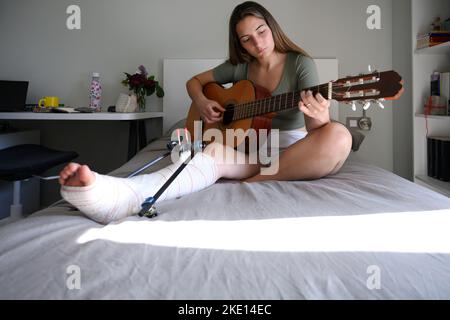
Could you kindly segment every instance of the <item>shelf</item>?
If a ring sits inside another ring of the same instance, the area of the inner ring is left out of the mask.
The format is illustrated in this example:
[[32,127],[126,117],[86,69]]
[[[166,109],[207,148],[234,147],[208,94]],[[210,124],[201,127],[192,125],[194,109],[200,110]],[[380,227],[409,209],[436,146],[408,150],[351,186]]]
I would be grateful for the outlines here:
[[419,184],[424,184],[424,186],[428,187],[448,197],[450,197],[450,182],[446,182],[423,175],[416,175],[415,178]]
[[[450,118],[450,116],[442,115],[427,115],[426,119],[432,119],[449,120]],[[418,117],[425,118],[425,115],[421,113],[417,113],[416,112],[415,117]]]
[[420,54],[450,54],[450,41],[444,43],[430,47],[418,49],[415,50],[415,53]]

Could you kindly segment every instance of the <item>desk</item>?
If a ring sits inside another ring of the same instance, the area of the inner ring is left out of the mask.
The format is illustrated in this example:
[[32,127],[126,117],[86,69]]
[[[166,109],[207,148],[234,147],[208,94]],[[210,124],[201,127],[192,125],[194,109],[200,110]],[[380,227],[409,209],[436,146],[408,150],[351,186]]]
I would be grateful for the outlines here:
[[99,112],[97,113],[56,113],[16,112],[0,112],[0,120],[58,120],[62,121],[67,120],[74,121],[126,121],[130,122],[129,134],[128,159],[134,156],[137,152],[145,146],[147,142],[146,138],[145,119],[160,118],[164,117],[162,112],[150,112],[128,113]]
[[[42,145],[59,150],[70,150],[77,151],[80,155],[76,162],[87,164],[96,172],[106,174],[124,164],[147,144],[146,135],[150,138],[157,137],[161,134],[163,113],[157,112],[127,113],[58,113],[8,112],[0,114],[0,122],[9,122],[12,127],[19,130],[39,130]],[[40,181],[41,193],[41,206],[45,207],[61,199],[58,181],[44,182]],[[57,175],[63,166],[61,165],[51,169],[44,174],[47,176]]]

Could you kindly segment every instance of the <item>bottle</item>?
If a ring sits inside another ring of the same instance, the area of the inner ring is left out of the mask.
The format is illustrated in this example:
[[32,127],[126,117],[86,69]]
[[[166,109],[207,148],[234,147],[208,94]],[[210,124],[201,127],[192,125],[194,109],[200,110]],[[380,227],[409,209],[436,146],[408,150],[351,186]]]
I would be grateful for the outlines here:
[[99,112],[101,108],[100,103],[101,103],[102,89],[100,81],[100,75],[101,74],[93,72],[95,73],[92,73],[92,78],[90,88],[90,108],[95,109],[95,111]]

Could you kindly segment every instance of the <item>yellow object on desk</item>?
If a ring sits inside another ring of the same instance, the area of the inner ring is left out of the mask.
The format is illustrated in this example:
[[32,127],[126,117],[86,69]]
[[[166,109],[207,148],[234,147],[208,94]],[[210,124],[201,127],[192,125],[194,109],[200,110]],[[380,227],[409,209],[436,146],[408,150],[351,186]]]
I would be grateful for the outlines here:
[[38,105],[38,107],[58,107],[59,105],[59,98],[57,97],[51,96],[47,96],[49,97],[45,97],[39,100]]

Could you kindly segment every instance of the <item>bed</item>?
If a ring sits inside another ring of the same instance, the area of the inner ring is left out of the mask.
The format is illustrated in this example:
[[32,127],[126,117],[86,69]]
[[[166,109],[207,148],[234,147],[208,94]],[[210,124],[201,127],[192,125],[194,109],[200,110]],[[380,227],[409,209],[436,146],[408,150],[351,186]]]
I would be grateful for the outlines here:
[[[68,203],[61,201],[22,220],[0,227],[0,299],[314,299],[450,299],[450,199],[375,166],[348,161],[338,174],[314,181],[303,181],[250,183],[222,180],[202,191],[158,204],[159,217],[151,219],[134,216],[103,226],[85,217]],[[109,174],[124,177],[164,151],[170,137],[166,134],[143,149],[131,160]],[[158,170],[170,162],[168,158],[146,171]]]
[[[62,201],[27,218],[0,228],[0,299],[450,299],[450,203],[449,199],[377,167],[348,161],[339,174],[315,181],[240,183],[224,180],[202,191],[173,200],[162,202],[158,207],[160,214],[156,219],[133,217],[104,226],[86,218],[67,203]],[[111,173],[116,176],[124,176],[161,152],[169,138],[163,137],[149,145],[128,163]],[[76,273],[80,276],[78,284],[70,282]],[[165,164],[161,162],[153,171]]]

